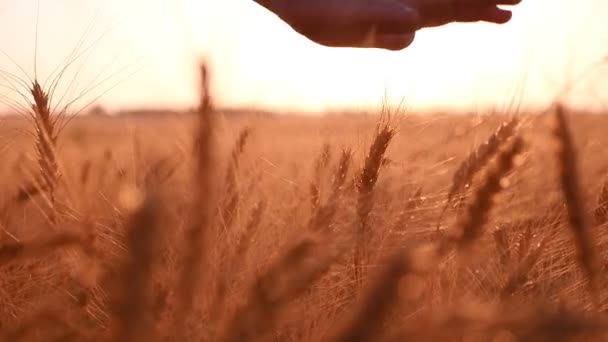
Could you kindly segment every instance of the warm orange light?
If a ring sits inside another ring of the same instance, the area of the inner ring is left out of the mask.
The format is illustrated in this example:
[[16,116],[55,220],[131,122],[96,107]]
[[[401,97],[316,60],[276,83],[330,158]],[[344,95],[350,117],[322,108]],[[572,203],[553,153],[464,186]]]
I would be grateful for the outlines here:
[[[94,33],[89,34],[91,40],[110,27],[116,26],[103,40],[88,59],[79,77],[84,85],[110,62],[115,66],[104,71],[127,79],[103,97],[111,106],[162,105],[186,106],[196,102],[196,62],[200,55],[209,56],[214,67],[213,82],[217,102],[229,105],[245,105],[312,110],[341,107],[377,107],[386,95],[395,102],[404,99],[409,107],[473,107],[481,105],[506,106],[513,101],[525,103],[549,102],[567,80],[573,78],[608,52],[608,31],[603,22],[608,15],[608,4],[600,0],[544,0],[526,1],[516,9],[514,21],[504,26],[480,25],[450,25],[444,28],[420,31],[412,47],[400,52],[350,49],[332,49],[319,46],[298,35],[273,15],[250,0],[163,0],[151,2],[140,0],[100,0],[83,3],[69,0],[56,0],[51,7],[42,0],[39,68],[48,72],[67,55],[90,20],[96,18]],[[3,48],[31,72],[36,0],[10,0],[15,6],[2,7],[0,13],[0,39]],[[6,59],[0,58],[0,68],[16,71]],[[597,76],[586,90],[599,88]],[[579,96],[577,101],[590,104],[589,96]],[[128,71],[120,68],[135,63]],[[603,103],[595,96],[592,103]]]

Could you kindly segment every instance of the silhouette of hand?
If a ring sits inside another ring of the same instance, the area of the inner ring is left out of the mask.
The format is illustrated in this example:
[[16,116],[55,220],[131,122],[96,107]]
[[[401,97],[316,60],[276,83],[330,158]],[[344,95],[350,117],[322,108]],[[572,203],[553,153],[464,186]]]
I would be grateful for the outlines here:
[[454,22],[473,22],[482,21],[500,24],[508,22],[511,18],[510,10],[499,9],[498,5],[515,5],[521,0],[259,0],[260,3],[275,13],[296,31],[319,44],[332,47],[370,47],[394,50],[400,50],[410,45],[413,41],[417,30],[426,27],[435,27]]

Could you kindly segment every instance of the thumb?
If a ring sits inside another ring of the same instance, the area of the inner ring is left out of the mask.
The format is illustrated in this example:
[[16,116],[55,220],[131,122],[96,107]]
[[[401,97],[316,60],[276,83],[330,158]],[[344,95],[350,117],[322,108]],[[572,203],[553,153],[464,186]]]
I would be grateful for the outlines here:
[[415,37],[415,32],[402,34],[386,33],[379,33],[373,37],[370,42],[370,47],[396,51],[404,49],[409,46],[413,42]]

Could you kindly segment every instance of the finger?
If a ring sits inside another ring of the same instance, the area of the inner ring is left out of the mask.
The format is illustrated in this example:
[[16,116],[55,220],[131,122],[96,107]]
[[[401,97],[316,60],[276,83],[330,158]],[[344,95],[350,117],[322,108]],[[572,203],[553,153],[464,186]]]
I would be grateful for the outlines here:
[[481,21],[499,24],[507,23],[512,17],[512,11],[501,9],[492,4],[491,6],[476,7],[456,6],[439,8],[429,9],[423,13],[424,22],[423,23],[424,27],[430,27],[439,26],[453,22],[477,22]]
[[421,18],[419,12],[408,6],[402,4],[396,1],[388,1],[386,2],[373,2],[361,9],[358,13],[358,20],[360,26],[367,28],[373,27],[380,32],[387,33],[402,34],[414,31],[421,27]]
[[508,22],[512,17],[512,12],[508,10],[501,9],[495,6],[489,6],[487,7],[459,8],[452,14],[451,21],[460,22],[473,22],[482,21],[494,23],[501,24]]
[[503,24],[509,22],[512,18],[512,12],[508,10],[501,9],[497,7],[491,7],[481,11],[479,20],[498,24]]
[[455,6],[473,6],[494,5],[515,5],[519,4],[522,0],[431,0],[431,4],[432,3],[442,4],[451,3]]
[[[428,17],[433,14],[437,15],[441,14],[442,17],[450,17],[449,13],[453,13],[460,9],[467,8],[465,9],[476,8],[486,8],[504,5],[516,5],[522,1],[520,0],[418,0],[414,6],[423,18]],[[399,0],[403,2],[412,0]]]
[[415,38],[415,32],[411,32],[404,34],[396,34],[384,33],[377,34],[371,42],[371,46],[369,47],[384,49],[394,51],[398,51],[404,49],[410,45],[411,45]]

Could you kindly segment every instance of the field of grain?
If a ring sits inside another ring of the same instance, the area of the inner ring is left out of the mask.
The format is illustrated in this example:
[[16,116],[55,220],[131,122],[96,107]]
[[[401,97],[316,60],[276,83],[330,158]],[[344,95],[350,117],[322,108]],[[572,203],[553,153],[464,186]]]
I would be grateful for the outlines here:
[[5,341],[545,341],[605,337],[608,298],[606,269],[608,235],[602,232],[608,220],[608,162],[606,155],[608,117],[570,112],[559,107],[544,113],[508,115],[421,115],[384,108],[369,114],[337,114],[322,116],[270,115],[244,111],[238,115],[214,109],[210,97],[203,92],[199,112],[184,115],[94,116],[76,118],[63,128],[44,108],[44,93],[35,95],[32,117],[4,117],[0,122],[0,168],[0,338]]

